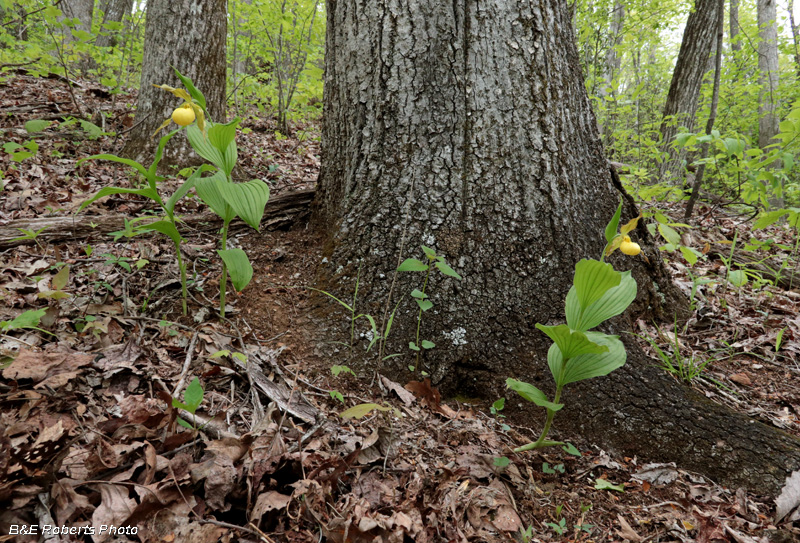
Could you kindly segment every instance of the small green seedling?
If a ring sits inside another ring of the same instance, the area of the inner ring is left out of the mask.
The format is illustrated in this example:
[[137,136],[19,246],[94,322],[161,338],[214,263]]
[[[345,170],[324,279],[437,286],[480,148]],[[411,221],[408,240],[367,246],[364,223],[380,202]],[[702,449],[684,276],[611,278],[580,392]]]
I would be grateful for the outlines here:
[[415,367],[419,367],[421,351],[434,348],[435,344],[427,339],[420,340],[420,332],[423,313],[431,309],[434,305],[426,291],[432,267],[436,268],[445,276],[461,280],[461,276],[448,265],[443,256],[439,255],[432,249],[425,246],[421,246],[426,258],[427,262],[423,262],[417,259],[409,258],[403,261],[396,270],[400,272],[425,272],[425,277],[421,290],[415,289],[410,293],[419,307],[415,340],[409,343],[409,348],[417,353]]
[[505,402],[505,398],[500,398],[494,402],[490,408],[491,414],[501,418],[505,416],[499,413],[504,409]]
[[342,403],[344,403],[344,398],[342,394],[338,391],[336,390],[332,390],[328,392],[331,398]]
[[47,299],[58,300],[70,297],[71,295],[63,290],[68,283],[69,279],[70,267],[66,265],[61,267],[61,268],[51,280],[51,285],[54,290],[43,291],[38,293],[38,298],[43,299]]
[[192,414],[192,424],[179,417],[177,419],[178,424],[188,429],[196,431],[198,430],[195,418],[195,413],[202,402],[204,397],[204,390],[198,378],[196,376],[184,391],[183,402],[174,397],[172,400],[172,407],[182,409]]
[[44,250],[44,248],[41,244],[38,239],[42,232],[46,230],[50,226],[45,226],[38,230],[27,229],[21,228],[17,228],[23,235],[16,238],[11,239],[10,241],[31,240],[35,242],[40,249]]
[[781,328],[783,329],[779,330],[776,336],[775,352],[777,352],[780,350],[782,343],[782,339],[786,328]]
[[[378,333],[376,322],[373,316],[368,314],[356,314],[356,309],[360,280],[360,273],[361,269],[359,265],[359,269],[357,274],[352,304],[348,304],[332,294],[326,291],[312,287],[305,287],[312,290],[320,293],[330,298],[338,303],[350,313],[350,342],[348,346],[342,342],[336,342],[348,347],[352,351],[355,340],[355,329],[356,321],[361,318],[365,318],[370,323],[371,329],[371,338],[367,350],[368,353],[374,345],[382,336]],[[387,329],[392,325],[390,323]],[[333,374],[338,376],[338,373]]]
[[52,335],[51,333],[38,327],[41,319],[47,311],[44,309],[40,309],[36,310],[28,310],[9,321],[0,321],[0,332],[7,332],[20,329],[34,329]]
[[247,364],[247,356],[240,352],[232,352],[228,350],[219,350],[211,355],[210,358],[232,357],[235,358],[244,364]]
[[557,523],[551,522],[544,523],[551,528],[559,535],[563,535],[566,530],[566,518],[562,517],[562,513],[563,505],[556,506],[555,518],[557,519]]
[[[495,416],[498,420],[506,417],[499,412],[504,409],[505,403],[505,398],[500,398],[493,403],[490,407],[491,414]],[[510,426],[502,422],[501,427],[504,432],[510,430]]]
[[595,484],[594,488],[600,490],[612,490],[620,492],[624,492],[624,488],[623,484],[615,485],[607,480],[599,478],[595,480]]
[[557,464],[551,467],[549,463],[544,462],[542,466],[542,472],[546,474],[554,474],[558,473],[563,474],[565,473],[565,467],[563,463]]
[[355,373],[352,369],[347,366],[341,365],[335,365],[331,367],[331,371],[334,376],[338,376],[343,373],[347,374],[348,373],[355,377],[357,377]]
[[493,463],[495,467],[503,468],[507,467],[510,463],[510,459],[504,456],[502,457],[496,457],[493,459]]

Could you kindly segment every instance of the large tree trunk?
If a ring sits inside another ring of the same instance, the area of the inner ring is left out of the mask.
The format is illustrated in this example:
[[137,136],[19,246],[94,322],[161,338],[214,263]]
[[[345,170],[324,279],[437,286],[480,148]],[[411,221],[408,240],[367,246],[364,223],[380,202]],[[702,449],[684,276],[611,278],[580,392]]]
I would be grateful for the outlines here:
[[[582,78],[566,2],[552,0],[536,3],[506,0],[456,3],[378,0],[364,4],[337,0],[329,1],[322,161],[315,220],[333,233],[319,274],[318,287],[349,300],[359,276],[357,311],[381,317],[401,299],[385,354],[404,353],[384,362],[359,354],[367,366],[411,378],[406,367],[415,361],[407,346],[417,327],[417,310],[407,293],[422,286],[423,275],[392,272],[404,257],[423,258],[420,244],[436,249],[463,277],[462,281],[433,274],[426,288],[435,307],[423,315],[422,336],[438,345],[426,352],[420,366],[441,386],[495,398],[504,395],[503,380],[510,376],[548,388],[549,377],[545,357],[549,342],[533,325],[564,323],[564,301],[578,259],[599,254],[604,245],[603,230],[620,198],[621,185],[612,182]],[[790,470],[800,466],[798,442],[783,433],[712,404],[677,383],[629,342],[629,363],[624,369],[566,390],[567,409],[557,415],[556,425],[578,431],[604,446],[649,459],[673,460],[727,483],[774,493]],[[635,310],[669,311],[680,304],[654,244],[641,224],[636,233],[649,259],[611,258],[617,268],[632,267],[640,288]],[[320,296],[321,338],[349,328],[349,319]],[[509,403],[530,420],[541,420],[539,409],[520,400]],[[626,321],[619,318],[607,331],[625,332]],[[638,213],[630,198],[626,198],[626,217]]]
[[[227,13],[225,0],[149,0],[147,6],[143,66],[134,127],[123,150],[125,156],[146,162],[152,154],[156,140],[152,138],[153,133],[181,102],[173,95],[152,85],[165,84],[175,87],[183,87],[172,67],[193,80],[195,86],[205,95],[210,116],[215,122],[225,122]],[[173,150],[165,154],[165,163],[180,163],[188,158],[188,146],[183,138],[174,138],[169,147]]]
[[685,158],[685,153],[674,151],[673,141],[679,127],[683,126],[690,130],[694,130],[699,95],[704,76],[709,68],[709,64],[715,41],[718,16],[714,0],[696,0],[694,9],[688,18],[663,112],[663,120],[661,125],[662,151],[665,157],[659,168],[659,180],[669,182],[678,182],[682,177],[682,162]]

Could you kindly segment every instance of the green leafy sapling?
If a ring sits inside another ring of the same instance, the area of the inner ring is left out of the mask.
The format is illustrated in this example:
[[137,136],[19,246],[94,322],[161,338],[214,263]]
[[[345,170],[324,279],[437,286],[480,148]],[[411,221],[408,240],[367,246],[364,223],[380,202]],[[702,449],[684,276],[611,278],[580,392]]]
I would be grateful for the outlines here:
[[[531,384],[511,378],[507,379],[507,386],[518,393],[525,399],[545,408],[547,413],[545,424],[539,437],[536,441],[517,448],[515,453],[564,443],[547,439],[555,414],[565,405],[560,402],[563,389],[567,384],[605,375],[622,366],[626,360],[626,352],[624,346],[617,336],[590,331],[605,321],[623,312],[635,299],[637,286],[629,271],[617,273],[610,264],[591,259],[582,259],[576,264],[573,285],[567,294],[565,310],[567,324],[548,326],[537,323],[536,327],[554,341],[547,354],[548,365],[557,387],[552,401],[540,390]],[[622,203],[604,232],[608,244],[602,255],[607,256],[618,248],[627,254],[638,254],[639,246],[631,241],[628,235],[636,226],[638,217],[623,226],[617,235]]]
[[423,313],[431,309],[434,305],[426,291],[432,268],[436,268],[445,276],[461,280],[461,276],[448,265],[443,256],[439,255],[432,249],[425,246],[421,246],[426,258],[427,262],[412,258],[405,259],[396,270],[400,272],[425,272],[425,277],[421,290],[415,289],[410,293],[419,307],[415,340],[409,343],[409,348],[416,353],[416,367],[419,367],[419,363],[421,351],[434,348],[435,344],[427,339],[420,340],[420,333]]

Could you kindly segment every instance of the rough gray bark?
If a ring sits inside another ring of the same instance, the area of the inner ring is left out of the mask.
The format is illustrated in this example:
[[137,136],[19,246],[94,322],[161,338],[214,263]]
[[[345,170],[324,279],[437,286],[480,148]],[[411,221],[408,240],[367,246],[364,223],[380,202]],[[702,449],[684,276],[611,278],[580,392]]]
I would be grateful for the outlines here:
[[[133,4],[133,0],[101,0],[100,4],[100,8],[102,12],[102,24],[114,22],[121,23],[125,18],[130,16]],[[103,47],[114,47],[118,44],[123,33],[119,31],[113,31],[97,37],[96,45]]]
[[[173,71],[173,67],[192,79],[196,87],[205,95],[210,116],[216,122],[225,122],[227,13],[225,0],[150,0],[147,4],[143,65],[134,128],[131,132],[123,150],[125,156],[147,162],[154,151],[156,140],[152,138],[153,133],[182,101],[171,94],[152,85],[165,84],[175,87],[183,86]],[[165,165],[188,158],[188,147],[183,137],[177,137],[172,140],[165,156]]]
[[[386,352],[404,355],[379,363],[381,371],[410,377],[406,366],[415,361],[406,348],[415,331],[417,312],[407,293],[423,284],[420,274],[392,274],[402,258],[422,258],[421,243],[437,250],[463,277],[462,282],[432,274],[427,290],[434,305],[422,322],[422,337],[436,343],[419,364],[441,386],[495,399],[503,394],[504,378],[515,377],[547,388],[550,381],[544,357],[550,342],[533,325],[564,323],[564,301],[577,259],[598,255],[604,246],[603,229],[617,205],[622,187],[609,173],[581,74],[567,3],[558,0],[458,2],[376,0],[364,4],[335,0],[329,1],[322,162],[314,220],[332,233],[316,286],[348,300],[359,276],[357,311],[378,317],[400,300]],[[603,446],[648,458],[678,461],[682,466],[707,473],[721,482],[774,493],[789,470],[800,467],[798,440],[705,401],[661,372],[632,344],[627,368],[566,391],[568,410],[555,418],[557,427],[579,431]],[[654,243],[643,224],[635,232],[649,259],[612,258],[618,268],[633,267],[640,288],[635,310],[666,311],[680,305]],[[319,296],[320,336],[329,339],[338,329],[343,335],[350,322],[326,297]],[[517,411],[529,420],[543,420],[539,409],[528,403]],[[606,331],[624,332],[628,325],[621,318]],[[631,198],[626,198],[625,216],[637,213]]]
[[696,0],[694,9],[689,16],[687,22],[663,112],[663,120],[661,125],[662,151],[665,157],[659,169],[659,180],[669,182],[679,182],[682,177],[682,168],[681,164],[685,157],[684,153],[676,152],[672,146],[679,127],[683,126],[690,130],[694,129],[698,100],[703,79],[709,67],[710,57],[714,47],[718,16],[714,0]]

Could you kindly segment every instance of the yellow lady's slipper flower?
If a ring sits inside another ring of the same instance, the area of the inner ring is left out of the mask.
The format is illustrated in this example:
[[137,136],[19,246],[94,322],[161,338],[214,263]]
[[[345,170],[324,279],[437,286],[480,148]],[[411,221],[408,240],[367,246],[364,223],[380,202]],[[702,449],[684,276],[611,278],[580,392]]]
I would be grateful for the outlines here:
[[172,121],[181,126],[187,126],[195,121],[196,116],[190,104],[184,104],[174,110],[171,116]]
[[631,256],[636,256],[641,252],[641,248],[639,244],[632,242],[629,236],[624,236],[622,241],[619,246],[620,251],[625,254]]

